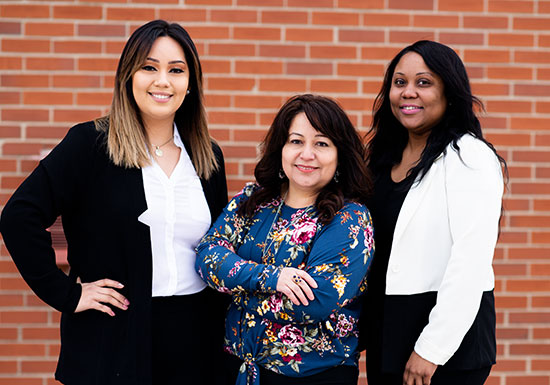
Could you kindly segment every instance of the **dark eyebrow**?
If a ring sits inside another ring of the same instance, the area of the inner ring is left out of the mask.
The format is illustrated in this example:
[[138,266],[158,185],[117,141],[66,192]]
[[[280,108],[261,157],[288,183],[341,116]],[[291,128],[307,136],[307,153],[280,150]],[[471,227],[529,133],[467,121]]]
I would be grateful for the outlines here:
[[[168,64],[186,64],[183,60],[172,60],[174,61],[170,61]],[[149,57],[147,57],[147,60],[152,61],[158,63],[160,63],[161,62],[157,59]]]
[[[420,72],[415,74],[417,75],[415,76],[422,75],[429,75],[433,77],[434,75],[430,72]],[[404,76],[405,74],[401,72],[394,72],[394,75],[399,75]]]

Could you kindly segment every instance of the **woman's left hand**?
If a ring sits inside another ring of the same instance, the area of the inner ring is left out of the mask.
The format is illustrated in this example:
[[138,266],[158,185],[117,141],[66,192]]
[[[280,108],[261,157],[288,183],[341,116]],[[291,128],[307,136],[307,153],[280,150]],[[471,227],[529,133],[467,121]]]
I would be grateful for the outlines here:
[[313,278],[305,271],[299,269],[288,267],[282,269],[277,282],[276,290],[286,295],[291,300],[294,305],[298,305],[302,304],[306,307],[309,303],[307,299],[312,300],[315,298],[311,288],[317,288],[317,284]]
[[413,351],[406,365],[403,377],[403,385],[428,385],[431,383],[431,379],[434,373],[437,368],[437,365],[421,357],[414,351]]

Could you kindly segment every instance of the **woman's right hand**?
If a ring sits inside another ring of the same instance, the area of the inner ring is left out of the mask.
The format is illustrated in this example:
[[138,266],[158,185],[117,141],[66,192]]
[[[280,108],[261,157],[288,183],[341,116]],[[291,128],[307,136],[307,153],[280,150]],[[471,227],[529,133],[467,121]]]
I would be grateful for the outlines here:
[[111,316],[115,316],[115,314],[111,308],[106,304],[109,304],[123,310],[128,309],[129,301],[124,296],[113,288],[121,289],[124,285],[114,280],[107,279],[103,279],[94,282],[86,283],[80,283],[82,287],[82,291],[80,299],[75,311],[76,313],[91,309],[95,309],[108,314]]
[[298,305],[302,304],[306,307],[309,303],[307,299],[312,300],[315,298],[311,288],[317,288],[318,286],[314,279],[313,279],[306,271],[294,268],[286,267],[282,269],[277,282],[276,290],[286,295],[291,300],[294,305]]

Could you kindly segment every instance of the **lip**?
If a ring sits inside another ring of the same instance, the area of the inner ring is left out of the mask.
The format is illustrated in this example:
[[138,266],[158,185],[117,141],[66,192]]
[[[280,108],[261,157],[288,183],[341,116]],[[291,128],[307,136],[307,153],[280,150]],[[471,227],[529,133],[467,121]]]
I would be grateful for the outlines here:
[[305,173],[309,173],[313,172],[319,168],[317,167],[305,165],[297,164],[294,166],[300,171]]
[[399,106],[400,111],[405,114],[413,114],[417,113],[423,109],[424,108],[416,105],[409,104],[405,104],[407,105],[403,105]]
[[160,103],[165,103],[169,101],[171,99],[172,95],[172,94],[167,93],[163,92],[148,92],[149,95],[156,101]]

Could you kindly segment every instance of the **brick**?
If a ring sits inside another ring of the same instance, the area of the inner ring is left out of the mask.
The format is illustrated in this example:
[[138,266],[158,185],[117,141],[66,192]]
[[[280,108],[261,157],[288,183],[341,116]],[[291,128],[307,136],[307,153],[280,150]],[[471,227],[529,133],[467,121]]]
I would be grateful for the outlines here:
[[[501,96],[509,94],[509,84],[493,83],[476,83],[472,82],[472,90],[474,95],[481,96]],[[490,127],[496,127],[494,126],[487,126]]]
[[10,104],[19,104],[21,101],[21,93],[19,92],[11,92],[7,93],[0,93],[0,104],[5,104],[3,105]]
[[542,130],[550,130],[550,118],[527,118],[511,117],[511,128],[514,129]]
[[526,84],[516,84],[514,87],[514,94],[520,96],[546,96],[550,94],[550,85]]
[[[515,355],[546,355],[550,354],[550,344],[538,344],[532,343],[534,344],[510,344],[510,354]],[[528,381],[530,382],[525,382],[521,383],[517,382],[515,384],[519,385],[532,384],[532,382]]]
[[542,52],[538,51],[515,51],[514,56],[515,61],[519,63],[530,63],[547,64],[550,60],[550,52]]
[[537,167],[536,172],[536,177],[539,178],[550,178],[550,167]]
[[504,79],[525,80],[529,80],[533,79],[533,75],[534,73],[532,68],[522,67],[508,66],[503,67],[497,67],[487,66],[487,74],[488,78],[493,79]]
[[237,0],[237,5],[252,6],[260,6],[264,7],[268,6],[279,7],[283,5],[283,0]]
[[73,104],[73,94],[66,92],[35,92],[25,92],[23,95],[23,100],[25,104],[31,104],[60,105]]
[[526,47],[530,47],[534,45],[534,35],[530,34],[508,33],[490,33],[488,42],[490,46],[499,46],[508,47],[517,46]]
[[469,12],[481,12],[484,10],[484,6],[483,2],[480,2],[476,0],[462,0],[459,2],[451,0],[439,0],[438,5],[438,10],[441,11]]
[[53,75],[53,87],[65,87],[73,89],[76,87],[91,88],[95,88],[100,87],[101,83],[100,77],[95,75]]
[[[530,265],[530,275],[533,276],[550,276],[550,264],[539,264],[535,263]],[[543,243],[550,243],[550,232],[542,233],[544,232],[538,232],[540,233],[535,233],[537,234],[547,242]]]
[[47,322],[47,312],[41,311],[17,311],[12,310],[8,311],[0,311],[0,322],[4,324],[32,324],[43,323]]
[[483,33],[461,33],[451,32],[447,33],[442,31],[439,35],[439,41],[444,44],[452,46],[455,45],[485,45],[485,38]]
[[539,46],[542,47],[550,47],[550,35],[539,35]]
[[98,105],[109,106],[112,101],[112,92],[81,92],[76,95],[76,103],[79,105]]
[[74,70],[74,59],[68,58],[61,58],[39,57],[29,57],[26,61],[26,69],[30,70],[51,71],[70,71]]
[[255,158],[257,155],[257,151],[256,146],[252,146],[236,145],[229,144],[223,146],[224,158]]
[[537,211],[550,211],[550,200],[535,200],[534,203],[534,209]]
[[82,41],[73,40],[69,41],[57,41],[53,42],[53,52],[58,53],[101,53],[102,49],[101,42],[89,41]]
[[262,10],[260,17],[262,24],[277,24],[282,23],[287,25],[292,24],[308,24],[308,12],[290,11],[282,11]]
[[[311,0],[287,0],[287,3],[289,7],[305,7],[310,8],[311,6]],[[316,0],[315,3],[315,7],[318,8],[330,7],[329,8],[336,6],[335,5],[333,0]]]
[[544,183],[540,182],[530,183],[523,182],[519,183],[513,183],[510,189],[512,193],[517,194],[550,194],[550,183]]
[[[27,138],[35,138],[56,139],[60,139],[64,137],[69,127],[67,126],[29,126],[26,130],[26,134]],[[34,169],[34,162],[32,167]]]
[[19,377],[15,378],[0,378],[0,385],[41,385],[43,384],[42,379],[38,378],[30,377]]
[[50,43],[48,40],[38,39],[30,39],[2,39],[2,50],[5,52],[35,52],[33,53],[42,52],[50,52]]
[[231,70],[231,62],[226,60],[201,60],[202,70],[203,68],[203,73],[211,74],[216,73],[229,73]]
[[2,109],[2,121],[46,121],[49,119],[49,111],[40,109]]
[[205,104],[207,107],[227,107],[231,106],[231,97],[228,95],[206,94],[205,97]]
[[[527,266],[524,264],[520,264],[498,263],[494,263],[493,266],[496,275],[500,277],[505,276],[525,276],[527,273]],[[499,242],[506,243],[500,239],[499,238]]]
[[489,100],[486,104],[487,111],[490,113],[493,112],[524,113],[528,113],[532,112],[532,103],[528,101],[499,100]]
[[[531,146],[531,138],[530,134],[503,133],[491,133],[486,135],[487,139],[494,145],[498,147],[501,146]],[[502,112],[505,112],[504,108],[499,107],[495,110],[494,110],[489,101],[487,107],[488,111],[496,111],[502,110]]]
[[313,58],[323,58],[327,59],[331,58],[346,59],[354,59],[358,56],[356,47],[340,46],[312,46],[310,49],[310,56]]
[[[17,164],[15,160],[5,159],[0,159],[0,172],[13,172],[17,171]],[[0,261],[0,272],[17,272],[17,270],[13,264],[9,262],[5,261]]]
[[331,75],[333,72],[333,63],[313,62],[293,62],[286,64],[286,73],[292,75],[307,75],[311,76],[316,75]]
[[[388,8],[393,9],[419,10],[434,10],[434,0],[419,0],[415,1],[399,0],[388,0]],[[440,4],[445,1],[446,0],[440,0]]]
[[101,111],[95,109],[93,110],[69,110],[55,109],[53,116],[53,122],[68,122],[76,124],[76,123],[81,122],[92,120],[102,115]]
[[2,374],[6,374],[10,373],[13,374],[17,373],[18,368],[18,364],[17,361],[0,361],[0,373]]
[[121,41],[107,41],[104,46],[105,46],[104,52],[106,53],[110,53],[118,55],[122,52],[125,44],[125,42]]
[[194,5],[230,5],[232,4],[232,0],[186,0],[185,4]]
[[277,92],[275,91],[286,92],[304,92],[306,89],[306,81],[302,79],[275,78],[277,79],[260,79],[259,87],[260,91],[270,91]]
[[238,108],[264,109],[277,109],[282,106],[283,102],[283,98],[277,96],[267,95],[241,95],[235,98],[235,107]]
[[463,22],[464,28],[476,28],[489,29],[507,29],[509,25],[508,18],[506,17],[484,16],[464,16]]
[[458,28],[459,24],[459,17],[452,15],[425,15],[421,14],[417,15],[412,15],[412,25],[415,27],[441,28]]
[[107,8],[106,11],[107,20],[134,21],[142,21],[146,22],[155,18],[155,10],[148,8],[140,8],[134,7],[130,8],[126,7],[124,8]]
[[207,20],[207,14],[206,9],[192,9],[188,8],[184,9],[180,8],[158,8],[159,18],[167,20],[176,20],[181,23],[186,21],[199,22]]
[[[98,6],[79,6],[75,5],[67,6],[60,5],[58,6],[53,6],[53,17],[61,19],[101,19],[103,15],[102,7]],[[131,13],[132,9],[130,7],[126,12]]]
[[[255,113],[241,112],[232,112],[226,111],[220,112],[214,111],[210,111],[208,115],[209,123],[213,124],[236,125],[255,125]],[[225,147],[224,152],[225,154]]]
[[25,360],[21,362],[21,370],[26,373],[45,373],[49,374],[55,371],[57,364],[57,360],[46,360],[42,361],[32,360]]
[[542,80],[550,80],[550,68],[538,68],[537,71],[537,79]]
[[514,13],[532,13],[534,9],[533,1],[525,0],[520,1],[510,0],[488,0],[488,8],[489,12],[493,12]]
[[254,45],[250,44],[222,44],[213,43],[209,45],[208,51],[209,55],[220,56],[255,56],[255,49]]
[[254,87],[256,83],[254,79],[246,78],[235,78],[237,77],[227,78],[209,77],[207,81],[208,83],[208,89],[213,90],[246,90],[251,91]]
[[[212,128],[210,126],[209,131],[210,134],[215,140],[220,141],[229,141],[230,139],[229,130]],[[227,161],[225,165],[226,167],[226,173],[230,175],[230,172],[228,172],[228,165]]]
[[311,89],[313,92],[324,93],[356,93],[358,89],[357,85],[357,81],[353,81],[326,79],[312,79],[311,82]]
[[[542,113],[546,114],[550,113],[550,102],[544,102],[540,101],[536,103],[536,112],[538,113]],[[550,145],[550,136],[546,136],[547,142],[546,140],[547,145]],[[539,145],[538,141],[536,144]]]
[[258,11],[234,10],[215,10],[215,9],[211,11],[210,16],[211,21],[217,22],[242,23],[256,23],[258,20]]
[[0,57],[0,69],[3,70],[14,70],[21,69],[22,67],[22,59],[19,57],[14,57],[2,56],[4,57]]
[[259,48],[259,56],[270,57],[283,58],[287,57],[298,58],[304,58],[306,54],[305,46],[299,45],[292,45],[262,44]]
[[[524,296],[506,296],[501,294],[495,297],[495,302],[498,309],[516,309],[520,308],[523,309],[527,307],[527,298]],[[518,338],[525,339],[529,336],[527,330],[523,329],[512,329],[500,328],[496,330],[501,334],[505,334],[508,336],[502,338]]]
[[19,22],[0,22],[0,34],[5,35],[20,35],[22,30],[21,23]]
[[281,30],[278,28],[272,28],[248,27],[234,27],[234,38],[242,40],[255,40],[253,41],[262,40],[281,40]]
[[100,37],[125,37],[127,34],[125,25],[101,24],[79,24],[77,27],[77,35],[89,37],[89,36]]
[[225,39],[229,38],[229,29],[226,27],[210,27],[192,26],[187,28],[188,33],[192,36],[193,39]]
[[368,42],[371,43],[380,42],[384,42],[385,39],[383,31],[376,31],[357,29],[341,29],[338,36],[338,40],[342,42],[355,42],[364,43]]
[[261,142],[265,137],[266,134],[266,130],[235,130],[234,133],[234,141],[239,142],[245,142],[247,141],[252,142],[256,144]]
[[[540,247],[536,248],[535,247],[529,248],[514,248],[510,247],[508,250],[510,260],[511,259],[547,259],[550,254],[550,248],[544,248]],[[531,223],[526,226],[523,227],[529,227],[536,226],[536,224]],[[545,225],[549,223],[547,217],[546,219]],[[525,286],[529,286],[528,282]]]
[[368,47],[362,48],[362,52],[361,57],[362,59],[373,60],[383,60],[388,61],[392,59],[402,48],[401,46],[397,47]]
[[360,17],[359,19],[359,14],[355,13],[345,12],[312,12],[312,24],[317,25],[328,25],[332,26],[337,25],[344,25],[348,26],[353,25],[359,25]]
[[[527,323],[529,324],[546,323],[550,322],[550,313],[544,312],[535,312],[531,311],[529,312],[517,312],[519,313],[511,312],[509,316],[510,323]],[[524,287],[528,286],[531,287],[533,291],[547,291],[549,290],[544,290],[544,286],[541,281],[534,281],[521,281],[516,284],[516,281],[508,281],[507,286],[509,290],[516,291],[525,291]],[[518,290],[518,285],[520,287]]]
[[262,74],[282,74],[283,70],[283,62],[261,61],[235,61],[235,73]]
[[321,42],[333,42],[333,33],[332,29],[310,28],[287,28],[285,34],[285,41],[298,41]]
[[550,18],[540,17],[515,17],[513,20],[513,28],[519,30],[545,31],[550,30]]
[[23,296],[20,294],[0,294],[0,307],[11,307],[22,306],[23,304]]
[[466,49],[464,55],[464,60],[467,62],[493,63],[506,63],[510,62],[510,52],[505,50],[482,50]]
[[2,5],[0,8],[0,16],[7,18],[50,18],[50,7],[47,5],[38,5],[34,4],[32,5]]
[[70,23],[27,23],[25,27],[25,34],[31,36],[73,36],[75,29],[74,24]]
[[435,40],[434,32],[428,31],[413,31],[415,32],[407,31],[390,31],[390,42],[393,43],[411,44],[419,40]]
[[550,368],[550,360],[546,360],[534,359],[531,362],[531,366],[532,370],[539,371],[548,371],[548,368]]
[[493,368],[492,370],[496,372],[518,372],[525,371],[526,369],[526,362],[522,360],[499,359],[496,364]]
[[78,60],[78,69],[82,71],[108,71],[112,72],[116,71],[118,63],[118,59],[100,58],[82,58]]
[[[338,8],[347,8],[368,9],[384,9],[384,0],[338,0]],[[422,0],[425,1],[427,0]]]
[[371,77],[371,76],[378,77],[383,77],[384,73],[384,66],[379,64],[348,63],[338,63],[337,71],[338,75],[350,76]]

